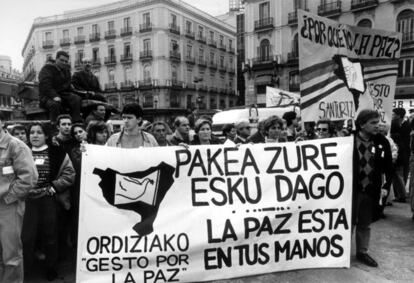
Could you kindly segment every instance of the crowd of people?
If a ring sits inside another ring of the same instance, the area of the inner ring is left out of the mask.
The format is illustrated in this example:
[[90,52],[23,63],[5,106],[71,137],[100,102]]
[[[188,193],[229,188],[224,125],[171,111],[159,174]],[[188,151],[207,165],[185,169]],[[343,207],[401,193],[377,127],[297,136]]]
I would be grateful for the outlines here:
[[[302,129],[295,111],[286,112],[282,117],[272,116],[256,124],[244,120],[224,125],[220,135],[213,134],[211,116],[176,116],[172,126],[162,121],[145,122],[143,110],[138,103],[126,104],[121,113],[123,128],[115,134],[107,123],[108,109],[103,101],[94,104],[84,120],[80,113],[79,96],[75,99],[77,104],[68,106],[76,108],[63,115],[62,105],[75,98],[57,89],[64,87],[63,81],[56,81],[53,72],[66,72],[59,62],[68,58],[65,54],[58,54],[55,62],[45,66],[46,70],[40,74],[40,82],[47,90],[41,96],[41,104],[48,108],[53,123],[32,123],[27,127],[17,124],[4,129],[5,121],[0,111],[0,282],[22,283],[25,271],[28,276],[35,261],[43,261],[45,276],[50,282],[57,277],[57,265],[59,258],[64,257],[68,250],[76,247],[78,224],[80,189],[81,157],[86,143],[104,146],[128,148],[167,146],[182,146],[223,144],[227,146],[237,146],[241,144],[272,143],[320,139],[354,135],[353,222],[355,227],[357,259],[370,266],[377,266],[376,261],[368,255],[371,222],[385,216],[384,208],[392,203],[389,195],[392,186],[396,202],[407,202],[406,183],[410,182],[410,193],[411,208],[414,213],[414,178],[408,178],[414,175],[414,158],[410,159],[414,150],[414,115],[405,120],[405,109],[398,108],[393,110],[392,125],[380,124],[380,116],[375,110],[361,110],[354,123],[347,121],[339,123],[324,119],[313,122],[305,122]],[[79,81],[90,79],[89,74],[84,74]]]

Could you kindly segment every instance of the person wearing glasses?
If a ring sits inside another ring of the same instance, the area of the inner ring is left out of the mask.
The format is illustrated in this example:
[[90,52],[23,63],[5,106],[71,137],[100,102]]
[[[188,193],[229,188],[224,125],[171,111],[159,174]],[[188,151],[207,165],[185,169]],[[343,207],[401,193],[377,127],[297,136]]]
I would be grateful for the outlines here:
[[244,144],[248,143],[248,138],[250,135],[250,130],[251,128],[249,123],[247,120],[243,120],[236,123],[235,126],[237,133],[237,135],[234,141],[235,144]]
[[322,119],[318,121],[317,120],[316,129],[317,137],[320,139],[333,137],[334,136],[333,133],[331,121],[328,119]]
[[71,81],[71,76],[69,58],[69,54],[64,51],[58,51],[56,55],[56,63],[48,63],[43,66],[39,73],[39,106],[47,110],[49,114],[49,118],[52,122],[56,121],[57,117],[62,114],[64,109],[68,109],[73,121],[77,122],[82,121],[81,114],[81,98],[72,92]]

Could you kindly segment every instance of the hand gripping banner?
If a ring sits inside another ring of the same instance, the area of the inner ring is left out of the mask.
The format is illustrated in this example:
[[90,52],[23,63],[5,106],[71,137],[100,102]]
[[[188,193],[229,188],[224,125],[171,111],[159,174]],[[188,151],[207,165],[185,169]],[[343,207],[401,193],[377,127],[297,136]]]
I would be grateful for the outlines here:
[[352,172],[353,139],[349,137],[308,142],[243,145],[239,147],[211,146],[142,148],[138,149],[124,149],[91,145],[87,145],[82,164],[77,271],[77,282],[97,283],[140,282],[196,282],[248,276],[279,271],[308,268],[349,267],[350,261]]

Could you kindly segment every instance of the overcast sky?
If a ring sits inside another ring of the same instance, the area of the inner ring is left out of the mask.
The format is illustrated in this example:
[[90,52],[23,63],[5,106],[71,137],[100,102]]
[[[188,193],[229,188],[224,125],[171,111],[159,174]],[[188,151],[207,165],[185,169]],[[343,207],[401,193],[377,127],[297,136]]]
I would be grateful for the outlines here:
[[[13,67],[21,71],[23,63],[23,59],[21,52],[29,32],[34,19],[38,17],[43,17],[61,14],[65,11],[82,8],[90,7],[116,2],[116,0],[1,0],[0,9],[0,55],[6,55],[11,57]],[[182,0],[214,16],[226,13],[228,10],[228,0]]]

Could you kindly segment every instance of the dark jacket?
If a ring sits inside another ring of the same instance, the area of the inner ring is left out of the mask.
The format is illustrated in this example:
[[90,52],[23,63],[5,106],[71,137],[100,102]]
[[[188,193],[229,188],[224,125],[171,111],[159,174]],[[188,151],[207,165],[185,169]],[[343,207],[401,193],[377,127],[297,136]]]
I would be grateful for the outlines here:
[[260,131],[258,131],[256,132],[247,139],[248,142],[259,143],[265,143],[265,139],[264,135],[261,134]]
[[[374,161],[375,166],[374,168],[372,189],[367,191],[373,201],[373,220],[378,219],[378,214],[380,210],[379,203],[381,192],[381,188],[389,190],[392,182],[392,161],[391,150],[390,145],[386,137],[380,134],[378,134],[374,136],[373,135],[372,139],[375,148]],[[353,220],[355,223],[356,209],[356,205],[357,203],[356,198],[359,190],[358,181],[360,180],[359,175],[359,155],[357,147],[357,132],[354,136],[353,177],[353,205],[352,209],[353,213]],[[385,176],[385,182],[383,187],[383,181],[382,177],[383,173]]]
[[72,77],[72,85],[73,85],[75,89],[80,90],[98,92],[102,92],[100,88],[99,82],[97,78],[93,73],[85,71],[86,70],[82,70],[74,73]]
[[[192,140],[190,144],[193,145],[200,145],[200,141],[198,135],[195,135],[193,141]],[[222,144],[219,139],[215,138],[212,137],[210,141],[210,144]]]
[[71,92],[71,75],[69,69],[60,69],[57,65],[53,64],[45,64],[40,71],[38,79],[39,79],[39,97],[41,101],[48,98],[51,99],[64,95],[65,92]]

